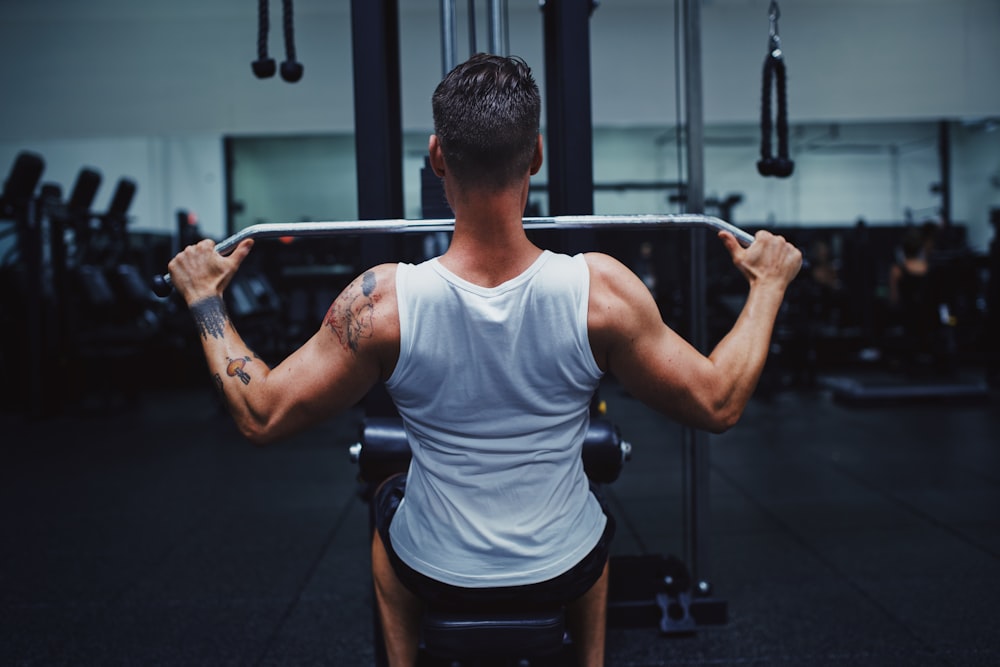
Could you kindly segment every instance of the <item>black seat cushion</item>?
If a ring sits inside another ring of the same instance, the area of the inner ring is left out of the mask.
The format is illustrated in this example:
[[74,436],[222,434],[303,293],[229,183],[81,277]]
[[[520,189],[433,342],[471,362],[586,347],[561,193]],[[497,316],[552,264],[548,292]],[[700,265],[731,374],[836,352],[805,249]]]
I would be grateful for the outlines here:
[[564,609],[554,609],[523,611],[504,611],[460,612],[429,609],[425,611],[422,623],[422,636],[425,650],[436,657],[453,659],[513,658],[544,655],[562,650],[565,632],[565,616]]

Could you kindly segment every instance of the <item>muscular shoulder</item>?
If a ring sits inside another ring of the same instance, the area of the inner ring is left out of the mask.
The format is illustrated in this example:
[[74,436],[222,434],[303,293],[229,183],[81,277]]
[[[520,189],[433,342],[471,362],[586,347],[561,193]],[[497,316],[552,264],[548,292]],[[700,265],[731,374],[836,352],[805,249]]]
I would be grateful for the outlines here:
[[355,356],[375,355],[384,369],[395,364],[394,354],[398,356],[399,324],[396,296],[396,264],[384,264],[373,267],[355,278],[340,294],[331,305],[324,320],[324,327],[334,335],[341,346]]
[[623,271],[628,271],[627,267],[615,258],[603,253],[592,252],[583,254],[590,271],[592,284],[597,284],[599,288],[604,283],[610,279],[613,282],[617,275]]
[[590,292],[591,306],[600,306],[602,310],[636,306],[639,302],[652,301],[649,291],[633,271],[616,259],[608,255],[600,253],[588,253],[584,255],[590,272]]
[[634,337],[636,331],[662,324],[657,307],[648,289],[632,270],[613,257],[600,253],[586,253],[585,257],[590,273],[590,289],[588,309],[588,331],[595,358],[602,369],[608,370],[608,355],[613,348]]

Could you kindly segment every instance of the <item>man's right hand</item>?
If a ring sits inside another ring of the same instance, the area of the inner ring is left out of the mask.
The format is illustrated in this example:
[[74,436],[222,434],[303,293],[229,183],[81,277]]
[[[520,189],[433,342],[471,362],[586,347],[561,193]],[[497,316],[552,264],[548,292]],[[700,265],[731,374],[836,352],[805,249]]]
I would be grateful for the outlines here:
[[216,252],[214,240],[206,239],[186,248],[173,258],[168,265],[172,283],[188,304],[210,297],[221,296],[251,249],[254,240],[248,238],[235,247],[232,253],[225,257]]

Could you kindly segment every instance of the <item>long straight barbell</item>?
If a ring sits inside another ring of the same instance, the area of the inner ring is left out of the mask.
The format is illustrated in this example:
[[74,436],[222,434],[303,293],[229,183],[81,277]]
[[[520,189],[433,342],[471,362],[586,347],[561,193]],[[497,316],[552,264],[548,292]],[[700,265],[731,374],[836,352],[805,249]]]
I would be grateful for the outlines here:
[[[248,239],[268,239],[286,237],[325,237],[374,233],[422,233],[449,232],[454,229],[454,219],[386,219],[321,222],[262,223],[249,226],[219,242],[215,247],[220,254],[228,256],[241,241]],[[525,230],[620,229],[634,230],[660,228],[688,229],[707,228],[731,233],[742,246],[748,247],[755,239],[751,234],[717,217],[697,214],[658,215],[645,214],[641,215],[595,215],[536,217],[523,218]],[[153,277],[153,292],[164,298],[171,292],[172,286],[169,274]]]

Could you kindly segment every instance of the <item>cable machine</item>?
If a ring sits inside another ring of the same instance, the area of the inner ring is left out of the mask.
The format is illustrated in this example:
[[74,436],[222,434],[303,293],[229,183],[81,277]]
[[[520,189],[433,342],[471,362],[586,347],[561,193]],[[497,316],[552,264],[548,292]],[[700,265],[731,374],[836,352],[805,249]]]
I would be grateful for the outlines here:
[[[550,215],[590,215],[593,211],[593,172],[590,73],[589,19],[597,3],[541,0],[545,53]],[[398,0],[353,0],[357,141],[368,148],[358,156],[359,212],[360,219],[402,218],[401,170],[398,28]],[[727,602],[713,597],[709,556],[710,446],[707,433],[693,429],[683,430],[683,562],[673,557],[656,562],[648,572],[650,589],[638,606],[631,600],[609,602],[609,621],[657,618],[664,634],[689,633],[701,626],[727,623]],[[676,0],[684,5],[684,78],[687,154],[686,214],[704,213],[703,108],[702,104],[700,0]],[[692,345],[706,352],[706,230],[693,228],[690,239],[690,332]],[[455,0],[441,0],[442,70],[446,73],[456,65],[457,21]],[[507,52],[506,1],[492,0],[488,7],[490,51]],[[475,50],[475,2],[469,0],[470,48]],[[573,239],[575,244],[588,244],[577,231]],[[376,182],[364,185],[370,177]],[[383,658],[377,644],[378,659]]]

